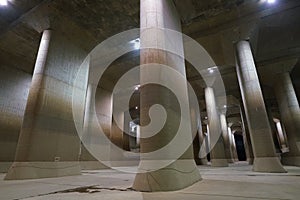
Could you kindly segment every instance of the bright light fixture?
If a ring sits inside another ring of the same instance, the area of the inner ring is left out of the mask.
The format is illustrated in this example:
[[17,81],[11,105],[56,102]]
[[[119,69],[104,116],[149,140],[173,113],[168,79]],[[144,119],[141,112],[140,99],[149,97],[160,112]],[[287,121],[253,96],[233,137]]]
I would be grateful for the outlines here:
[[134,49],[137,49],[135,50],[140,49],[140,39],[138,38],[129,42],[134,45]]
[[135,88],[135,90],[139,90],[140,86],[141,85],[137,85]]
[[210,74],[214,73],[216,69],[217,71],[218,67],[216,66],[212,67],[211,67],[207,69]]
[[6,0],[0,0],[0,5],[3,6],[7,6],[8,5],[8,1]]
[[137,110],[138,108],[136,105],[135,109]]
[[275,3],[276,0],[267,0],[268,3]]

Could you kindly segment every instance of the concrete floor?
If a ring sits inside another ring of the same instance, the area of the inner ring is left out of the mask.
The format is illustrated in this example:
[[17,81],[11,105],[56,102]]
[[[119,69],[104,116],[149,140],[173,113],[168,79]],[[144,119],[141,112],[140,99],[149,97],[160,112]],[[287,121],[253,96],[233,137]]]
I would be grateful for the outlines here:
[[218,199],[296,199],[300,199],[300,167],[284,167],[289,173],[281,174],[256,173],[251,171],[251,167],[245,163],[238,163],[226,168],[212,168],[208,166],[199,166],[203,180],[186,189],[174,192],[144,193],[136,192],[129,189],[133,182],[135,175],[112,170],[84,171],[81,176],[32,180],[16,181],[3,181],[4,174],[0,174],[0,200],[7,200],[19,199],[34,200],[74,200],[78,199],[83,200],[91,200],[95,199],[108,200],[128,199],[135,200],[148,200],[160,199],[165,200],[170,199],[175,200]]

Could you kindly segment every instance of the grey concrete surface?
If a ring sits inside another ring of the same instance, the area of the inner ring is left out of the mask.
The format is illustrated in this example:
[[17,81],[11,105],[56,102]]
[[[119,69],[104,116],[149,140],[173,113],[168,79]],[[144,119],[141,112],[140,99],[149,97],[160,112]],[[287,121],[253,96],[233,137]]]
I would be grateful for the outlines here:
[[166,192],[144,193],[133,191],[129,189],[132,185],[135,175],[111,170],[97,170],[83,171],[83,175],[60,178],[55,178],[31,180],[5,181],[3,179],[4,174],[1,174],[0,187],[0,199],[10,200],[15,199],[38,200],[45,200],[92,199],[112,199],[116,200],[121,199],[144,200],[151,199],[198,199],[292,199],[299,199],[300,191],[300,167],[284,167],[289,173],[259,173],[251,171],[251,166],[244,162],[240,162],[236,164],[232,164],[228,167],[218,168],[207,166],[202,166],[198,167],[203,179],[202,181],[182,190],[171,192]]

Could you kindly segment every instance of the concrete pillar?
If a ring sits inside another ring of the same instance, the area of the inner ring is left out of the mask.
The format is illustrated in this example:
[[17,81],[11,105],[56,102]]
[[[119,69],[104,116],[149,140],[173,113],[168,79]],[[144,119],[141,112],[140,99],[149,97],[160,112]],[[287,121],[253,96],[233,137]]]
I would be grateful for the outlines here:
[[[138,165],[138,159],[133,157],[127,157],[130,155],[125,153],[125,151],[130,151],[130,147],[129,140],[130,142],[130,137],[126,131],[129,131],[129,116],[124,112],[118,112],[114,109],[114,113],[111,130],[110,137],[111,142],[119,148],[123,150],[123,154],[122,154],[114,148],[111,148],[110,155],[111,164],[115,167],[126,166]],[[117,121],[120,123],[118,127]]]
[[228,166],[228,164],[225,152],[224,141],[221,133],[222,133],[220,118],[219,112],[217,111],[217,107],[213,88],[209,87],[208,86],[205,90],[205,97],[208,120],[209,129],[210,141],[217,141],[215,145],[210,147],[211,151],[211,165],[215,167],[224,167]]
[[269,122],[271,128],[273,141],[274,143],[276,154],[279,156],[281,152],[280,149],[280,141],[278,139],[277,129],[274,122],[273,118],[273,114],[270,107],[267,107],[267,111]]
[[123,149],[127,151],[130,151],[130,141],[132,137],[130,134],[130,120],[128,116],[124,114],[124,122],[123,137]]
[[300,110],[298,101],[295,92],[289,73],[280,74],[276,80],[277,84],[275,86],[275,92],[279,107],[280,113],[287,135],[289,146],[289,153],[283,154],[282,159],[283,164],[290,165],[300,166]]
[[280,146],[282,153],[284,153],[289,152],[289,148],[288,147],[287,142],[283,128],[280,121],[278,120],[274,123],[276,123],[276,127],[278,136],[278,141],[279,139]]
[[207,133],[205,138],[205,142],[207,155],[207,159],[210,163],[211,161],[211,156],[210,152],[211,154],[210,137],[209,124],[207,124],[206,127]]
[[243,109],[241,105],[240,106],[240,112],[241,122],[243,134],[244,145],[247,158],[247,160],[250,165],[253,165],[254,159],[252,145],[250,137],[250,135],[248,127],[245,121],[245,114]]
[[199,132],[198,132],[199,134],[198,135],[200,147],[198,154],[199,154],[200,162],[201,165],[206,165],[208,164],[207,155],[206,137],[203,133],[203,131]]
[[[197,165],[201,165],[202,164],[202,160],[200,158],[200,145],[202,144],[203,140],[202,131],[202,127],[200,113],[198,110],[198,109],[192,107],[194,106],[192,102],[189,102],[190,107],[191,121],[192,133],[196,135],[195,136],[193,140],[193,147],[194,159]],[[190,95],[190,93],[189,88],[188,91]],[[191,98],[188,99],[191,100]]]
[[136,143],[139,148],[140,148],[140,142],[141,134],[140,127],[141,126],[137,125],[136,136]]
[[[141,162],[139,169],[146,172],[137,174],[133,186],[135,190],[152,192],[157,191],[168,191],[181,189],[191,185],[201,179],[199,172],[194,160],[192,145],[192,132],[185,132],[187,141],[191,144],[184,154],[179,158],[174,157],[173,153],[178,149],[169,149],[158,157],[154,157],[144,160],[141,154]],[[140,120],[141,126],[145,126],[150,123],[149,112],[150,107],[155,104],[159,104],[163,106],[168,115],[163,128],[154,136],[147,138],[141,138],[140,143],[141,153],[154,152],[169,144],[178,131],[178,126],[182,114],[179,107],[176,96],[166,88],[156,85],[146,85],[141,87],[140,98],[141,107],[140,114]],[[146,43],[155,46],[164,44],[167,46],[171,42],[175,52],[179,51],[183,54],[183,42],[181,37],[165,38],[160,30],[166,28],[181,32],[181,22],[172,0],[141,0],[141,46]],[[141,64],[158,63],[168,65],[186,77],[185,70],[184,60],[173,54],[157,49],[145,49],[140,52]],[[184,86],[178,88],[181,94],[185,98],[185,105],[188,105],[188,94],[186,82],[174,82],[180,86]],[[150,74],[145,70],[141,69],[140,76],[141,86]],[[161,70],[151,71],[159,79],[164,82],[165,78]],[[171,161],[172,163],[165,167],[157,170],[155,166],[158,164],[166,161]],[[147,28],[157,28],[157,33],[147,32]],[[141,128],[141,136],[146,135]],[[191,113],[183,113],[187,116]]]
[[229,136],[227,123],[226,116],[224,113],[221,113],[220,116],[221,127],[222,131],[222,135],[224,143],[225,153],[228,163],[232,163],[234,162],[232,152],[230,146],[230,141]]
[[236,44],[236,54],[237,66],[236,66],[239,83],[244,106],[248,125],[250,133],[254,156],[253,170],[259,172],[285,172],[285,171],[281,164],[279,159],[276,155],[275,149],[272,137],[272,134],[261,89],[257,73],[249,42],[247,41],[241,41]]
[[[37,57],[28,98],[23,122],[16,152],[15,162],[9,170],[5,179],[22,179],[39,178],[54,177],[80,174],[79,156],[80,142],[77,133],[72,113],[72,103],[73,79],[76,75],[79,67],[87,53],[75,45],[62,34],[47,30],[43,33]],[[83,77],[87,77],[86,73]]]
[[207,162],[206,158],[200,158],[200,148],[202,144],[203,146],[203,138],[204,140],[202,132],[199,133],[198,130],[195,137],[194,136],[193,145],[194,155],[194,159],[197,165],[206,165],[207,163]]
[[[110,138],[113,143],[118,146],[118,147],[123,149],[123,139],[124,121],[124,116],[125,118],[124,112],[118,113],[115,112],[112,121],[113,119],[112,124]],[[119,121],[121,126],[120,128],[118,125],[117,125],[115,120]]]
[[239,161],[236,147],[235,138],[233,133],[231,127],[228,127],[228,131],[230,143],[230,147],[232,154],[234,162],[238,162]]
[[[85,102],[85,110],[83,126],[84,134],[87,135],[91,134],[93,129],[96,127],[97,129],[97,126],[98,122],[94,121],[93,120],[93,115],[92,106],[96,104],[95,103],[94,95],[97,90],[97,85],[89,84],[87,87],[86,97]],[[80,158],[79,158],[82,171],[83,170],[92,170],[103,169],[107,169],[108,167],[103,164],[94,157],[82,143],[81,142]],[[91,143],[96,141],[91,141],[91,137],[87,137],[87,139],[85,139],[85,142]]]

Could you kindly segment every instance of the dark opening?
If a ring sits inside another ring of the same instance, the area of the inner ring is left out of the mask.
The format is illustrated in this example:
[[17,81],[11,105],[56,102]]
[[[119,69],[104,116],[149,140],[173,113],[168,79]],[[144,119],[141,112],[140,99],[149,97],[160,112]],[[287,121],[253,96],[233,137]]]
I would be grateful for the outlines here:
[[246,161],[247,159],[244,145],[243,136],[238,134],[234,134],[235,139],[236,147],[237,152],[239,161]]

